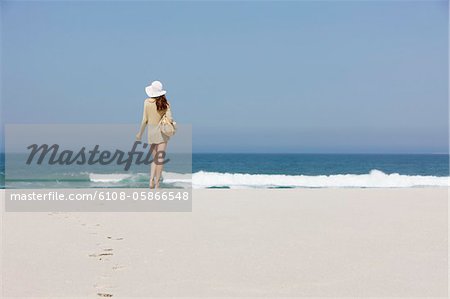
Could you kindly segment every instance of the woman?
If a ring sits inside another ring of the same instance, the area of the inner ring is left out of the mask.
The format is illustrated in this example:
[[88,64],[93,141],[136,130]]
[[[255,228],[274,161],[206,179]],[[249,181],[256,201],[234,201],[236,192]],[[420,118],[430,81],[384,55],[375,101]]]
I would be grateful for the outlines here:
[[[158,125],[163,115],[166,114],[169,121],[173,121],[170,106],[165,96],[166,92],[163,88],[161,81],[153,81],[150,86],[145,87],[145,91],[149,97],[144,102],[144,106],[143,117],[139,131],[135,138],[140,141],[146,126],[148,126],[148,142],[151,146],[153,160],[151,164],[150,177],[149,184],[150,188],[159,188],[159,184],[163,168],[162,157],[161,153],[165,151],[170,137],[163,134]],[[156,158],[160,158],[160,161],[155,162]]]

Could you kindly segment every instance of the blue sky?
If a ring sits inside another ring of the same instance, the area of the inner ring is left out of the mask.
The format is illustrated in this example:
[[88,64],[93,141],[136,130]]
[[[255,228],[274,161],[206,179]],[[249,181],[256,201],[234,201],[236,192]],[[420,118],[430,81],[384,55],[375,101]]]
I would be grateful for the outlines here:
[[204,2],[104,1],[24,2],[2,1],[2,123],[136,123],[136,129],[141,119],[145,85],[154,80],[161,80],[166,87],[176,121],[193,125],[193,148],[195,152],[290,152],[431,153],[448,152],[448,1],[368,1]]

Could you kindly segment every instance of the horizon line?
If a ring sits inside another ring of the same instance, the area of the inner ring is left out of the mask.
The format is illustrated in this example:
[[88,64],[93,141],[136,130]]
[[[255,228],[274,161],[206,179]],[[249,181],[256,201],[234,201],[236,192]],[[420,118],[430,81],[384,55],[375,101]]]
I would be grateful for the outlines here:
[[[279,154],[286,155],[450,155],[450,152],[407,152],[223,152],[210,151],[206,152],[193,152],[190,154],[237,154],[235,155],[243,154],[266,155],[275,155]],[[6,152],[0,152],[0,155],[6,155]],[[26,152],[12,152],[15,153],[28,153]]]

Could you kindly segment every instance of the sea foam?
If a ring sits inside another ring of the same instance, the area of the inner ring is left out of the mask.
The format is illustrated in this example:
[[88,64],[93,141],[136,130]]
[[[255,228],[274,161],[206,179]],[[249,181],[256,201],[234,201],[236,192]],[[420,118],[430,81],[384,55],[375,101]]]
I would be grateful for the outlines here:
[[279,175],[257,174],[222,173],[210,172],[205,172],[201,171],[193,174],[192,183],[194,188],[222,187],[239,188],[276,188],[289,187],[293,188],[308,187],[314,187],[318,188],[323,187],[407,187],[430,186],[450,186],[450,177],[427,176],[411,175],[401,175],[397,173],[387,174],[381,171],[375,169],[366,174],[347,174],[325,175],[316,175],[312,176],[306,175]]
[[[436,186],[446,187],[450,186],[450,177],[410,175],[403,175],[396,173],[387,174],[381,171],[375,169],[366,174],[346,174],[324,175],[288,175],[225,173],[211,172],[200,171],[192,174],[181,174],[169,172],[163,172],[163,183],[169,185],[181,187],[188,187],[192,184],[192,188],[211,188],[215,187],[224,188],[300,188],[351,187],[359,188],[370,187],[376,188],[389,187],[405,187]],[[92,173],[88,175],[91,182],[102,183],[112,183],[143,182],[148,181],[148,174],[141,173],[135,174],[98,174]]]
[[134,175],[132,174],[103,174],[89,173],[89,178],[91,182],[102,183],[117,183],[130,178]]

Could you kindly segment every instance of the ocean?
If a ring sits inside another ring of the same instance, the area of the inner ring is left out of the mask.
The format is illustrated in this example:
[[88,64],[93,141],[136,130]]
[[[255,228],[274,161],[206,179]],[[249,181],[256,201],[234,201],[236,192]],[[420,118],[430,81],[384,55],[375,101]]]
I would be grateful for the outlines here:
[[[190,166],[176,169],[167,164],[162,187],[171,188],[186,188],[192,184],[193,188],[303,188],[348,187],[362,188],[373,187],[409,187],[432,186],[449,186],[449,156],[444,154],[282,154],[198,154],[192,154],[192,176],[190,172]],[[117,166],[97,166],[88,170],[71,166],[57,167],[45,165],[33,172],[28,169],[12,169],[13,175],[9,171],[5,182],[4,154],[0,160],[0,183],[2,188],[62,188],[87,188],[91,187],[132,188],[147,187],[149,177],[145,167],[138,170],[125,171]]]

